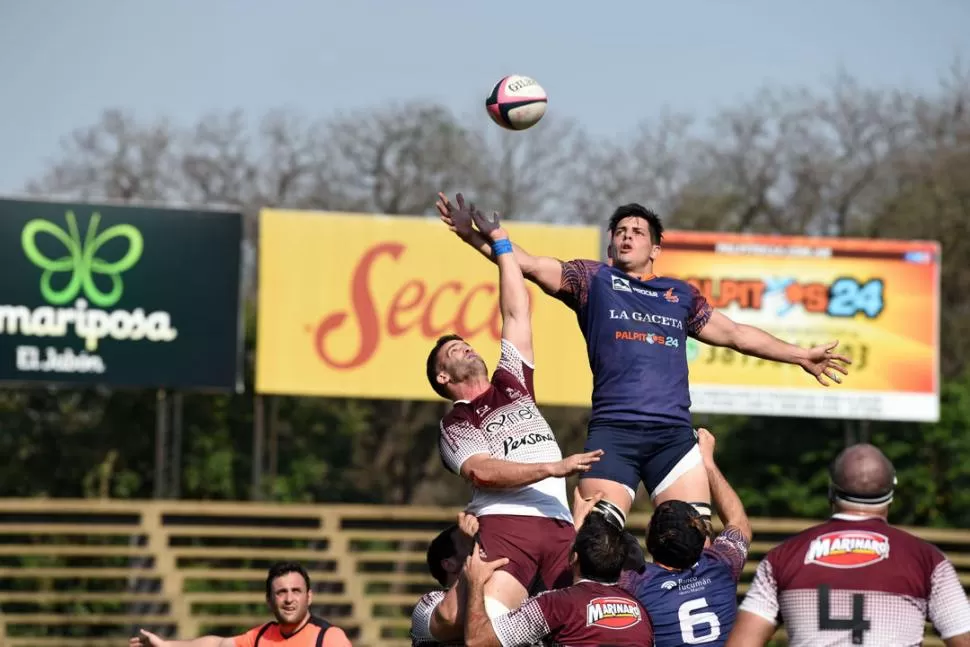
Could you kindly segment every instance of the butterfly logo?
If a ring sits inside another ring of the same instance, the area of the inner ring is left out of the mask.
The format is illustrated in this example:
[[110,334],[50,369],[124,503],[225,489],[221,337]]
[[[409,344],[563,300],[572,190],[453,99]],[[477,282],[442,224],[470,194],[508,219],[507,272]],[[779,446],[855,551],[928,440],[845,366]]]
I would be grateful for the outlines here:
[[[28,260],[43,270],[40,280],[40,292],[45,300],[54,305],[62,305],[71,302],[82,292],[92,304],[102,308],[113,306],[121,298],[124,288],[121,274],[133,267],[141,257],[144,246],[142,234],[133,226],[126,224],[114,225],[98,233],[101,216],[97,212],[93,213],[82,241],[76,217],[71,210],[66,215],[67,231],[50,221],[41,219],[29,221],[23,229],[21,241],[24,252]],[[116,238],[126,238],[128,243],[128,250],[119,260],[109,261],[99,257],[98,252],[107,242]],[[37,239],[42,233],[51,236],[64,247],[64,255],[57,258],[49,258],[38,248]],[[54,277],[70,272],[70,279],[64,288],[54,287]],[[110,282],[110,290],[104,291],[95,283],[95,275],[106,276]]]

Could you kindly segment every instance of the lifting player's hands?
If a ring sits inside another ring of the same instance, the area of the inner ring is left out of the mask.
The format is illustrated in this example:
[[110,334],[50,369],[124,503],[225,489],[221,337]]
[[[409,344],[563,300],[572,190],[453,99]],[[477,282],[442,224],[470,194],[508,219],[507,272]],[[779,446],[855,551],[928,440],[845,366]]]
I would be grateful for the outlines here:
[[833,352],[840,342],[834,341],[826,344],[816,346],[808,349],[806,356],[799,363],[805,371],[814,376],[819,383],[824,386],[830,386],[830,380],[838,384],[842,381],[839,374],[848,375],[847,365],[852,363],[849,357]]
[[464,570],[464,575],[469,585],[476,588],[481,588],[490,578],[495,571],[509,563],[509,558],[500,558],[493,561],[485,561],[483,558],[483,551],[481,551],[478,543],[476,542],[470,554],[466,559]]
[[706,428],[698,428],[696,432],[698,443],[700,453],[705,464],[713,464],[714,460],[714,454],[716,441],[714,436]]
[[603,450],[595,450],[591,452],[572,455],[553,464],[552,476],[557,477],[567,477],[573,475],[588,472],[593,464],[599,461],[604,452]]
[[573,512],[574,528],[578,531],[582,526],[586,518],[596,505],[603,497],[603,492],[596,492],[591,498],[587,499],[582,497],[579,487],[574,488],[573,507]]
[[156,635],[141,628],[139,636],[136,636],[129,639],[129,647],[163,647],[167,644],[163,639]]
[[474,538],[477,534],[479,530],[479,523],[476,516],[461,510],[458,514],[457,525],[462,533],[469,538]]
[[466,239],[470,238],[474,231],[470,206],[466,204],[463,196],[460,192],[456,195],[456,199],[458,206],[457,210],[444,193],[438,192],[438,199],[435,204],[436,208],[439,213],[439,218],[448,226],[449,230],[453,232],[461,238]]

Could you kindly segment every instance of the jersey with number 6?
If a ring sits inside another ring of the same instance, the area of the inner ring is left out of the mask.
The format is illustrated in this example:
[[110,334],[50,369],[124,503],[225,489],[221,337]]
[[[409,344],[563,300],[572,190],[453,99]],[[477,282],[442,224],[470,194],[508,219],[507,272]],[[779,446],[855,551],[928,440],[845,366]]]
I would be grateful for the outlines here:
[[710,548],[705,549],[697,563],[689,569],[676,571],[667,569],[654,563],[648,564],[642,573],[625,572],[620,582],[621,587],[633,594],[646,609],[654,627],[655,647],[676,647],[700,644],[716,646],[724,645],[735,621],[737,609],[737,582],[747,557],[748,541],[737,528],[729,526],[715,539]]
[[970,631],[970,605],[953,566],[935,546],[915,536],[891,526],[882,518],[863,518],[838,514],[825,523],[813,527],[787,540],[770,551],[759,565],[751,587],[740,607],[740,611],[753,613],[773,622],[783,619],[791,647],[821,647],[841,645],[866,645],[884,647],[919,645],[923,643],[925,620],[929,619],[944,640]]

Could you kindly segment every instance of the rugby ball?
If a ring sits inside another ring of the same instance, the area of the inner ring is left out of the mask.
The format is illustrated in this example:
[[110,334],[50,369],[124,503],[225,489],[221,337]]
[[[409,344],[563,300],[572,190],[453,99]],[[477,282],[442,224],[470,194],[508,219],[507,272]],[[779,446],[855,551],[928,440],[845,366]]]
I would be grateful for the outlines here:
[[491,119],[501,127],[511,130],[525,130],[535,125],[545,115],[547,104],[547,96],[545,90],[532,78],[520,75],[511,75],[503,78],[495,84],[486,101],[486,109]]

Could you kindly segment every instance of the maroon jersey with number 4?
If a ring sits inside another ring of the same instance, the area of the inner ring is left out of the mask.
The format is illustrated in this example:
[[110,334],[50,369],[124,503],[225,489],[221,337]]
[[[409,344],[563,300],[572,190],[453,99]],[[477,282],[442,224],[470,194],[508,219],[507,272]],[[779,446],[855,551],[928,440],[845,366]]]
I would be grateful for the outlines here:
[[582,580],[569,587],[543,593],[526,601],[519,609],[492,619],[493,629],[503,647],[532,645],[544,639],[546,645],[576,647],[635,647],[653,645],[653,631],[647,613],[636,599],[619,587],[586,580]]
[[925,621],[929,619],[943,639],[970,631],[970,605],[953,566],[936,546],[891,526],[884,519],[834,515],[829,521],[806,530],[772,549],[759,564],[751,587],[739,609],[775,622],[783,620],[791,647],[821,647],[841,645],[867,645],[885,647],[919,645],[923,642]]

